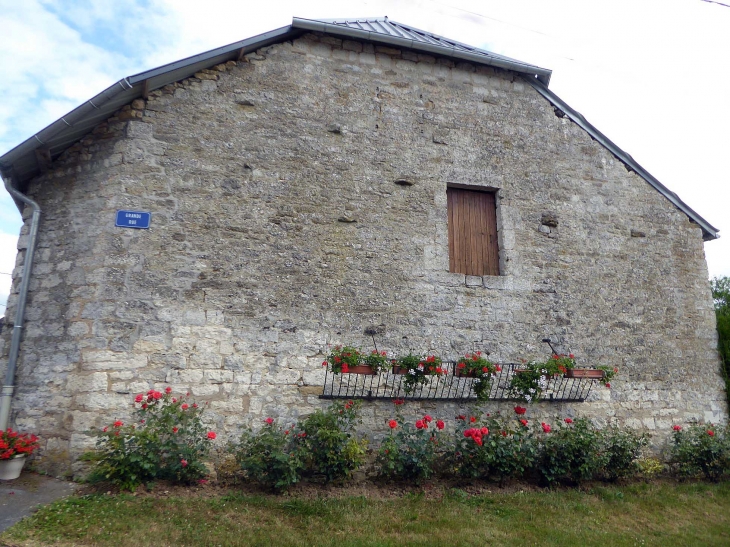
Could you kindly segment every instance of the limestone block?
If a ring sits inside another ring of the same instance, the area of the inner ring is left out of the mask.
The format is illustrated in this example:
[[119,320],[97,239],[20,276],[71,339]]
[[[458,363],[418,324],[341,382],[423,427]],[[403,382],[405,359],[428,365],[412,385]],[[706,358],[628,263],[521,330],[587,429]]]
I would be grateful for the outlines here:
[[139,368],[147,366],[147,355],[143,354],[131,354],[124,352],[114,352],[103,350],[91,350],[83,353],[82,358],[82,370],[109,370],[130,369]]
[[73,375],[68,378],[66,382],[66,391],[69,393],[84,392],[106,392],[108,389],[108,375],[104,372],[99,372],[82,375]]

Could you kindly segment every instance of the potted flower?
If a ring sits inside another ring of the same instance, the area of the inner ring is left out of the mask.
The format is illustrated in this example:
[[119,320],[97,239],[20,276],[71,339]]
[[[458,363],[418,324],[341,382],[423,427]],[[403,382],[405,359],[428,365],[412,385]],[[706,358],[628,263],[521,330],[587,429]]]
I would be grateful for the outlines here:
[[387,353],[384,351],[373,350],[372,352],[364,356],[362,360],[363,365],[370,368],[373,373],[383,372],[389,370],[391,366],[391,362],[387,357]]
[[496,373],[502,370],[498,364],[489,361],[483,357],[481,351],[470,354],[467,354],[461,359],[457,363],[455,367],[455,376],[460,377],[476,378],[471,386],[479,400],[488,400],[493,378],[496,377]]
[[34,435],[26,433],[20,433],[9,428],[5,431],[0,432],[0,480],[12,480],[19,477],[26,460],[26,456],[39,448],[38,438]]
[[404,375],[403,384],[403,388],[406,393],[412,393],[418,385],[424,385],[428,383],[431,376],[439,376],[446,373],[446,369],[442,367],[442,359],[433,355],[423,357],[410,353],[399,358],[393,363],[393,373]]
[[341,346],[339,345],[334,347],[322,365],[325,366],[329,365],[334,374],[345,373],[354,374],[373,375],[388,369],[390,364],[385,352],[379,352],[375,349],[369,354],[365,354],[360,350],[352,346]]
[[575,359],[572,353],[567,356],[563,354],[559,355],[553,355],[552,360],[558,366],[559,370],[563,373],[565,378],[592,379],[596,379],[608,387],[610,387],[610,381],[618,371],[617,367],[600,366],[596,368],[580,368],[575,366]]
[[510,382],[509,390],[512,395],[529,403],[538,401],[543,393],[548,387],[548,381],[564,372],[561,368],[566,368],[563,362],[560,362],[554,359],[551,359],[546,362],[525,362],[520,369],[515,370]]
[[365,367],[362,363],[363,356],[360,350],[352,346],[346,346],[336,345],[331,351],[322,365],[326,367],[329,363],[331,369],[334,374],[344,373],[361,374],[375,374],[369,367]]

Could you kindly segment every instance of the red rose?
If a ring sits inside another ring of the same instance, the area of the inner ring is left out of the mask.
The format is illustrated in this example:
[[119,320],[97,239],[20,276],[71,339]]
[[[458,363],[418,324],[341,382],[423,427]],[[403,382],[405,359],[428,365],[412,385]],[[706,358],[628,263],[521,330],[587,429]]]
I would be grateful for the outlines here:
[[425,425],[423,420],[417,420],[415,423],[415,425],[417,429],[422,429],[426,426]]
[[541,423],[542,428],[545,433],[549,433],[551,431],[551,427],[550,425],[543,422]]
[[489,431],[487,427],[482,427],[481,430],[482,435],[486,435],[485,436],[489,434]]
[[432,417],[429,415],[425,415],[423,419],[424,421],[429,423],[432,422]]
[[525,407],[515,406],[514,409],[515,413],[519,415],[523,415],[525,414],[527,409]]
[[118,428],[123,426],[123,422],[118,420],[119,421],[115,421],[113,425],[114,425],[114,427]]
[[273,424],[274,421],[273,418],[269,417],[265,419],[265,422],[270,425]]
[[679,431],[683,428],[679,425],[674,425],[673,428],[674,431]]
[[523,426],[527,427],[528,423],[528,421],[524,419],[521,419],[520,422]]
[[437,429],[442,430],[444,429],[445,425],[445,424],[442,420],[438,420],[436,423]]
[[159,400],[162,396],[161,392],[155,391],[154,391],[152,395],[152,396],[155,400]]
[[468,437],[467,438],[471,436],[474,430],[472,429],[468,429],[463,432],[464,437]]
[[482,447],[483,443],[481,436],[474,436],[473,438],[474,442],[478,445]]
[[458,415],[456,418],[456,419],[461,420],[462,420],[462,421],[466,419],[465,415]]
[[619,370],[618,367],[614,367],[613,371],[614,373],[618,373]]
[[323,361],[322,364],[323,367],[326,367],[328,363],[326,362],[328,361]]
[[165,392],[168,394],[171,393],[172,389],[172,388],[168,386],[168,387],[165,388]]
[[212,431],[209,431],[207,434],[207,438],[212,440],[216,438],[216,433]]
[[713,430],[707,430],[707,434],[712,437],[714,437],[715,434]]
[[611,388],[611,384],[607,382],[606,384],[605,382],[605,387],[610,388]]
[[403,405],[405,401],[404,399],[394,399],[393,401],[394,405],[399,406],[399,405]]
[[342,372],[345,373],[349,372],[349,365],[346,363],[345,362],[342,366]]
[[138,394],[135,398],[135,402],[138,403],[142,402],[143,398],[144,398],[142,394]]
[[183,459],[180,460],[181,465],[183,468],[187,466],[188,464],[187,460]]
[[574,359],[574,354],[570,353],[569,356],[570,359]]
[[459,362],[457,366],[458,369],[462,369],[466,367],[465,363],[461,362]]
[[189,407],[190,406],[186,403],[185,403],[181,405],[181,409],[183,410],[187,410]]
[[[108,430],[108,426],[105,426],[102,431],[105,432],[109,431]],[[6,447],[8,446],[4,447],[2,448],[8,448]]]
[[198,408],[198,407],[197,403],[193,403],[192,407],[194,408]]
[[473,423],[477,421],[476,417],[472,416],[470,418],[470,422]]
[[391,429],[395,429],[397,426],[398,425],[396,420],[390,420],[388,424]]
[[142,405],[142,409],[146,409],[148,405],[145,403],[143,404]]
[[573,420],[572,419],[568,417],[569,418],[565,418],[565,423],[569,424],[573,423]]
[[177,433],[179,429],[177,428],[179,427],[173,427],[172,430],[173,433]]
[[490,371],[489,370],[488,367],[483,367],[482,370],[482,372],[486,373]]

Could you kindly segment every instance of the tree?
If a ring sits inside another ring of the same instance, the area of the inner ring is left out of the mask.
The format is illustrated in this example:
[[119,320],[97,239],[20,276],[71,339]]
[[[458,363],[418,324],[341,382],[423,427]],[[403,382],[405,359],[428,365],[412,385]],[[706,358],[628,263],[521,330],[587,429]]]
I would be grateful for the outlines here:
[[726,390],[728,394],[728,400],[730,404],[730,277],[725,276],[720,278],[715,278],[711,280],[712,295],[714,302],[717,322],[718,340],[718,348],[723,364],[723,372],[726,384]]

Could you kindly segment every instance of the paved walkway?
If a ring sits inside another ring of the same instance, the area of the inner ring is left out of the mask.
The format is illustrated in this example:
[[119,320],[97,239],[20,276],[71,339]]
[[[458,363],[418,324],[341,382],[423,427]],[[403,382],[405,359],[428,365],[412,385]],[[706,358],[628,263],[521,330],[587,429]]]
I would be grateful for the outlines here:
[[73,494],[77,485],[70,482],[58,480],[54,478],[24,471],[19,478],[11,481],[0,481],[0,533],[23,518],[32,514],[36,506],[50,503]]

